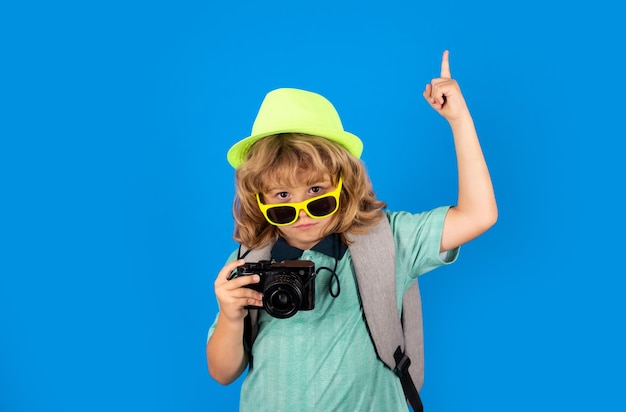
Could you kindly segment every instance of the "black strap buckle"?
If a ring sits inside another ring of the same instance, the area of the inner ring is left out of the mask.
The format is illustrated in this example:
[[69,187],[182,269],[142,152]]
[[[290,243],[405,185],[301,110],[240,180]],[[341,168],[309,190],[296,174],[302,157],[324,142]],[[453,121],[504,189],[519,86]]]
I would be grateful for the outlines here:
[[419,394],[409,373],[409,368],[411,361],[409,357],[402,351],[399,345],[394,353],[394,357],[396,364],[396,366],[393,371],[400,379],[407,400],[413,408],[414,412],[423,412],[423,406]]
[[399,346],[396,350],[394,354],[394,358],[396,362],[396,365],[394,369],[394,373],[398,376],[402,378],[407,372],[410,365],[411,365],[411,361],[409,357],[403,352]]

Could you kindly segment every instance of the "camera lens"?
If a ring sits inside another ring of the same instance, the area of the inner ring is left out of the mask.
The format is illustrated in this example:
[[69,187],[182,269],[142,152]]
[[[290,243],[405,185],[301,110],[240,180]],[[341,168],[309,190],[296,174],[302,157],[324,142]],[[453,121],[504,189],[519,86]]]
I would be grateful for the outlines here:
[[283,307],[289,304],[289,299],[290,301],[288,294],[283,291],[278,292],[274,294],[273,304],[276,306]]
[[269,276],[266,281],[265,288],[263,292],[264,296],[263,301],[264,307],[268,314],[277,318],[287,318],[293,316],[297,312],[300,307],[302,299],[302,292],[303,286],[300,280],[297,276],[293,275],[278,274],[278,275]]

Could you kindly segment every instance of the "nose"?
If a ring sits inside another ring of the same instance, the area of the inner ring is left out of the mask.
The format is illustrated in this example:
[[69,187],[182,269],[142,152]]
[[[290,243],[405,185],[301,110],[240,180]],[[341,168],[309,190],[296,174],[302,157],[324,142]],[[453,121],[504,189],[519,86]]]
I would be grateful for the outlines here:
[[307,215],[307,214],[305,210],[305,208],[300,208],[298,212],[299,216],[299,218],[306,217]]

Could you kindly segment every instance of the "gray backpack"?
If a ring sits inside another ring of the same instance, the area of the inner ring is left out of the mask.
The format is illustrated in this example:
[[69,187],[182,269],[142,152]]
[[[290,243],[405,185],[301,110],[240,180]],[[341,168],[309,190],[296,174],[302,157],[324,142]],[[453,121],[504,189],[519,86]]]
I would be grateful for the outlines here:
[[[424,356],[421,299],[417,280],[405,293],[402,300],[402,316],[398,315],[396,294],[395,255],[395,247],[390,225],[388,219],[383,218],[365,234],[349,236],[352,243],[349,247],[356,275],[359,292],[368,329],[379,359],[399,376],[407,400],[415,412],[424,411],[419,394],[424,378]],[[249,309],[246,325],[245,341],[251,346],[258,332],[258,309]],[[247,262],[256,262],[262,260],[269,260],[272,243],[260,249],[250,250],[241,250]]]

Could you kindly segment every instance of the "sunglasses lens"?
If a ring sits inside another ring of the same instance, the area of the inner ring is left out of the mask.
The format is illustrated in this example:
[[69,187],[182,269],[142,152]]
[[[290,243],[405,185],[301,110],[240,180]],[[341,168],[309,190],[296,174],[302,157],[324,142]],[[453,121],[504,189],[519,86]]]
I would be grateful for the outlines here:
[[271,221],[277,224],[285,224],[290,222],[294,220],[296,216],[296,211],[294,207],[288,206],[275,206],[277,207],[272,207],[267,210],[267,215]]
[[307,207],[308,212],[313,216],[318,217],[322,217],[331,214],[335,209],[337,205],[336,199],[332,196],[328,196],[313,201],[308,204]]

